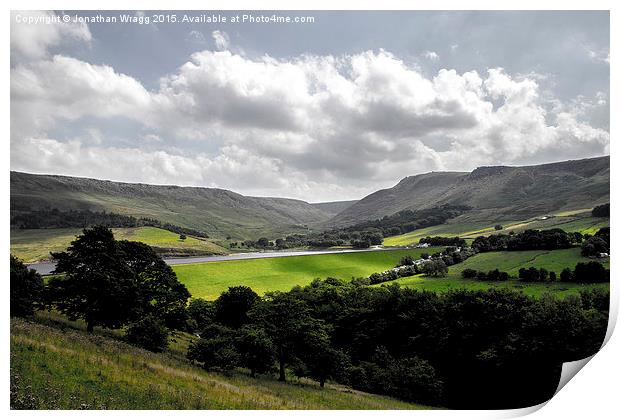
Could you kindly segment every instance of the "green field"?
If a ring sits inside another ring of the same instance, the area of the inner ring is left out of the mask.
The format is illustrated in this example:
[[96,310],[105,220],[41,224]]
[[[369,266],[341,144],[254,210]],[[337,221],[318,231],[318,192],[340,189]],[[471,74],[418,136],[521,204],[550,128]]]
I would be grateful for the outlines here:
[[[418,243],[420,239],[429,236],[459,236],[466,239],[473,239],[478,236],[486,236],[496,233],[506,234],[511,231],[518,232],[528,229],[546,229],[559,228],[569,232],[580,232],[584,234],[593,234],[601,228],[609,226],[609,218],[590,217],[590,210],[586,209],[559,213],[543,219],[547,216],[520,221],[509,221],[494,223],[485,222],[475,223],[449,223],[420,229],[405,234],[384,238],[383,246],[404,246]],[[502,224],[503,230],[494,229],[495,224]]]
[[[116,228],[112,229],[117,240],[127,240],[143,242],[158,249],[163,253],[167,255],[210,254],[225,254],[227,250],[209,241],[187,236],[186,240],[180,240],[178,234],[166,230],[153,227],[139,227],[137,228]],[[11,253],[28,263],[50,259],[50,252],[64,251],[82,230],[77,228],[70,228],[66,229],[45,229],[11,230]]]
[[287,291],[297,285],[306,285],[316,278],[336,277],[347,281],[354,277],[363,277],[395,266],[401,257],[407,255],[417,257],[424,252],[433,253],[442,248],[421,249],[364,252],[254,259],[178,265],[172,266],[179,279],[187,286],[192,296],[208,299],[215,299],[230,286],[241,285],[248,286],[261,295],[268,291]]
[[395,399],[360,392],[334,384],[328,384],[322,390],[317,383],[307,380],[294,380],[288,383],[281,383],[268,376],[252,378],[242,373],[227,375],[207,372],[186,362],[185,352],[192,335],[176,333],[171,337],[171,349],[161,354],[152,353],[126,344],[114,338],[113,332],[103,333],[97,328],[94,335],[84,333],[82,324],[58,321],[44,324],[13,318],[11,322],[10,353],[11,407],[26,409],[303,409],[425,409],[429,407],[403,402]]
[[[400,279],[394,282],[405,286],[421,290],[441,292],[456,288],[464,288],[474,290],[487,289],[491,287],[505,287],[518,289],[531,296],[539,296],[546,292],[550,292],[560,297],[577,293],[585,288],[594,288],[609,289],[609,284],[598,284],[586,286],[574,283],[526,283],[516,280],[511,280],[507,282],[494,282],[480,281],[473,279],[463,279],[460,274],[464,269],[469,268],[481,271],[489,271],[497,268],[501,271],[507,271],[511,277],[517,277],[519,268],[524,267],[546,268],[550,271],[555,271],[559,277],[561,270],[567,267],[573,269],[578,262],[586,262],[591,260],[581,256],[579,248],[548,251],[519,251],[491,252],[478,254],[461,263],[450,267],[446,278],[432,278],[419,275]],[[605,266],[609,269],[609,259],[601,260]]]

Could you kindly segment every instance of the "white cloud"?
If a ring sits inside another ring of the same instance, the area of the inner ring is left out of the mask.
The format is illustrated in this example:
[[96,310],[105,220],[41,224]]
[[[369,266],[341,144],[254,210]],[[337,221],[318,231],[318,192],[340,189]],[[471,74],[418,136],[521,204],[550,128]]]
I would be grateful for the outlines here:
[[203,33],[197,30],[193,30],[189,32],[187,39],[188,41],[193,42],[200,44],[204,44],[206,43],[206,39]]
[[229,42],[229,37],[227,33],[223,31],[216,30],[212,32],[212,36],[214,40],[217,49],[220,50],[226,50],[229,48],[230,40]]
[[[253,59],[227,51],[204,51],[196,53],[173,74],[163,77],[159,88],[150,92],[137,80],[106,66],[93,65],[62,55],[14,67],[11,77],[12,169],[110,178],[110,167],[118,180],[222,187],[253,194],[290,196],[314,200],[354,198],[397,181],[404,176],[431,170],[467,170],[479,165],[539,162],[609,153],[609,133],[582,121],[578,107],[558,103],[554,111],[546,110],[538,81],[529,75],[511,76],[501,69],[490,69],[487,74],[442,69],[431,79],[384,50],[344,56],[303,56],[283,61],[266,56]],[[134,147],[115,147],[109,144],[51,137],[47,134],[59,124],[78,123],[86,118],[108,119],[122,117],[141,124],[148,134],[136,138]]]
[[83,23],[63,22],[60,15],[50,11],[11,11],[10,41],[12,58],[20,60],[40,59],[46,56],[50,47],[57,46],[66,41],[90,42],[92,37],[87,25]]
[[434,51],[425,51],[423,54],[425,58],[426,58],[432,61],[436,61],[440,59],[439,54]]

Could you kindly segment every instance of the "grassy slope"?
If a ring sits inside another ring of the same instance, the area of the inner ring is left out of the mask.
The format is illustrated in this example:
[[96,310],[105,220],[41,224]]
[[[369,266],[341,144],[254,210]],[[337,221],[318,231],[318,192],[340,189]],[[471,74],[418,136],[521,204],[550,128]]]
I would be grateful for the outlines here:
[[363,393],[328,384],[324,390],[311,381],[282,384],[269,377],[253,378],[239,373],[228,376],[206,372],[183,361],[182,348],[189,336],[176,336],[173,348],[162,354],[155,354],[128,345],[115,339],[101,335],[89,335],[78,329],[33,323],[18,319],[11,319],[11,405],[21,401],[21,408],[58,409],[100,408],[115,409],[423,409],[428,407],[407,403],[386,397]]
[[458,236],[471,239],[481,235],[487,235],[495,233],[502,233],[506,234],[511,231],[517,232],[529,229],[545,229],[560,228],[568,232],[577,232],[593,234],[600,228],[609,226],[609,218],[596,218],[590,216],[590,209],[559,213],[545,220],[537,218],[520,221],[509,221],[499,222],[505,229],[495,232],[494,224],[484,223],[459,223],[457,218],[453,223],[445,224],[417,230],[409,233],[390,237],[384,239],[384,246],[403,246],[418,243],[419,239],[428,236]]
[[258,293],[262,294],[268,291],[287,290],[297,285],[306,285],[316,278],[334,277],[348,280],[354,277],[366,276],[393,267],[403,255],[418,257],[422,252],[435,253],[439,248],[428,249],[377,251],[342,254],[330,254],[215,262],[172,266],[178,277],[188,288],[192,296],[210,299],[217,297],[230,286],[241,285],[249,286]]
[[162,221],[207,232],[214,238],[223,239],[230,235],[235,239],[257,239],[262,236],[271,237],[308,231],[304,225],[312,226],[327,220],[332,216],[318,207],[299,200],[264,197],[251,197],[220,189],[124,183],[73,177],[29,174],[11,171],[11,213],[47,207],[64,210],[75,209],[87,209],[112,212],[140,217],[149,217]]
[[[11,252],[26,262],[32,262],[49,259],[49,253],[65,250],[76,235],[81,234],[81,229],[67,228],[69,229],[47,229],[11,230]],[[162,229],[151,227],[140,227],[138,228],[115,228],[113,231],[116,239],[123,239],[143,242],[154,247],[166,249],[168,254],[183,253],[224,254],[227,250],[209,241],[189,237],[181,242],[178,234]]]
[[[518,289],[529,295],[539,296],[546,292],[550,292],[560,297],[577,293],[585,288],[609,288],[609,284],[583,285],[572,283],[524,283],[517,280],[511,280],[507,282],[489,282],[461,278],[461,272],[466,268],[470,268],[483,271],[487,271],[497,268],[501,271],[506,271],[512,276],[518,276],[518,270],[522,267],[527,267],[545,268],[558,274],[566,267],[573,268],[579,262],[590,260],[581,256],[579,248],[561,250],[545,251],[492,252],[479,254],[449,268],[448,276],[444,278],[431,278],[420,275],[400,279],[395,282],[405,286],[423,290],[436,291],[438,292],[456,288],[463,288],[475,290],[486,289],[490,287],[505,287]],[[605,259],[604,265],[609,268],[609,259]]]

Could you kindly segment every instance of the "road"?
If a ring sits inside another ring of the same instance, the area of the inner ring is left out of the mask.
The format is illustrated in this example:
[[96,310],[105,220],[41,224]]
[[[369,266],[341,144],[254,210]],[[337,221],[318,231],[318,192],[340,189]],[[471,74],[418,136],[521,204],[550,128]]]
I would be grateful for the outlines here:
[[[165,262],[170,265],[190,264],[221,261],[242,260],[248,259],[267,258],[327,254],[367,252],[375,252],[387,249],[378,247],[374,247],[369,249],[354,249],[320,250],[290,251],[272,251],[256,252],[240,253],[225,255],[219,255],[195,257],[164,258]],[[34,269],[42,275],[46,275],[51,274],[55,267],[55,263],[51,262],[45,262],[41,263],[29,264],[28,267]],[[390,247],[389,250],[408,249],[401,247]]]

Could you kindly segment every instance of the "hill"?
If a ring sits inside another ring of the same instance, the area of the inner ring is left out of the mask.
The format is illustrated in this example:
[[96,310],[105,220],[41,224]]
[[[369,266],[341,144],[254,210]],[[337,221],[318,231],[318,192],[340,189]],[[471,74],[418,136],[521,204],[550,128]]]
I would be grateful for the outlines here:
[[[171,338],[170,349],[161,354],[152,353],[129,345],[115,338],[116,331],[103,332],[97,329],[94,334],[85,334],[83,323],[51,318],[43,319],[39,318],[37,323],[12,317],[10,344],[11,363],[10,384],[11,408],[16,409],[381,409],[426,409],[430,407],[403,402],[392,398],[364,393],[334,384],[327,384],[323,390],[315,382],[303,381],[281,383],[268,376],[253,378],[241,373],[226,375],[207,372],[185,361],[185,352],[193,336],[176,332]],[[43,314],[44,317],[53,317],[53,314]]]
[[311,203],[312,206],[326,213],[330,214],[334,216],[343,211],[352,205],[358,202],[358,200],[351,200],[347,201],[326,202],[318,203]]
[[472,209],[458,218],[461,222],[504,221],[521,220],[553,212],[589,208],[609,201],[610,187],[610,163],[609,156],[595,158],[521,167],[499,166],[481,167],[471,172],[433,172],[404,178],[396,186],[373,193],[342,211],[327,223],[331,226],[346,226],[365,220],[377,219],[405,210],[418,210],[438,207],[445,204],[467,206]]
[[256,238],[261,236],[306,231],[308,225],[316,225],[329,219],[334,214],[303,201],[294,199],[244,196],[224,189],[126,183],[84,178],[50,175],[36,175],[11,171],[10,177],[11,214],[46,208],[56,208],[60,210],[79,210],[104,211],[135,216],[152,218],[180,226],[203,231],[218,239],[231,236],[235,239]]

